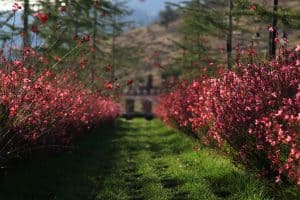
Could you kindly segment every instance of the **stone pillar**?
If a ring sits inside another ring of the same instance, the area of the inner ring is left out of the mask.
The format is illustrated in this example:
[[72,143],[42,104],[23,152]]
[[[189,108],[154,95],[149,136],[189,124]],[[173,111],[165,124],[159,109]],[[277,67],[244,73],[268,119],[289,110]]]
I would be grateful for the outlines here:
[[135,110],[134,112],[135,106],[135,100],[133,98],[129,98],[125,100],[125,118],[130,119],[133,117]]
[[152,107],[152,101],[149,99],[143,99],[142,102],[143,114],[144,112],[145,118],[149,120],[153,118]]

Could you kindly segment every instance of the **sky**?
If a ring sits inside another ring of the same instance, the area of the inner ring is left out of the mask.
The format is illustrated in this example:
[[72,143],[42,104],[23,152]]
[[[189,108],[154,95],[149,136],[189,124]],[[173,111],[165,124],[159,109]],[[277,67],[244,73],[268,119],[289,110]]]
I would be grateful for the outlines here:
[[168,2],[177,3],[183,1],[181,0],[129,0],[128,3],[129,7],[133,9],[137,9],[140,10],[145,11],[147,15],[152,16],[157,16],[160,10],[163,10],[165,6],[165,3]]
[[177,3],[184,1],[182,0],[128,0],[128,8],[133,11],[133,13],[131,17],[129,17],[130,20],[136,22],[134,23],[138,26],[145,26],[151,24],[152,22],[157,20],[159,12],[165,8],[165,4],[168,2]]

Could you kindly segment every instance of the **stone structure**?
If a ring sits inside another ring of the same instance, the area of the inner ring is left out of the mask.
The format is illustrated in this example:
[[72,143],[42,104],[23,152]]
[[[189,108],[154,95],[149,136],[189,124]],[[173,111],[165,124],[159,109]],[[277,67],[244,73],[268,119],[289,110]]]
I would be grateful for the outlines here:
[[[160,91],[159,87],[154,87],[153,84],[153,76],[148,74],[146,84],[139,84],[139,85],[135,87],[132,85],[129,86],[127,91],[123,94],[123,96],[125,104],[125,112],[123,116],[128,119],[131,119],[136,116],[142,116],[146,118],[147,119],[152,119],[153,117],[153,112],[152,110],[154,106],[153,105],[155,101],[157,95],[159,95]],[[141,111],[134,110],[140,106],[136,106],[136,104],[141,105]]]

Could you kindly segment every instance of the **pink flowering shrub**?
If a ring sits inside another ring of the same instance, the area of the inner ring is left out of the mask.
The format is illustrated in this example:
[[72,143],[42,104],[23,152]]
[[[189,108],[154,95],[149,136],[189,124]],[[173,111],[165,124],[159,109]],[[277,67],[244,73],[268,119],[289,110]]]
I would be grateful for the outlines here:
[[[25,40],[30,38],[27,32],[19,34],[24,40],[24,45],[21,49],[17,46],[12,46],[15,41],[14,34],[11,37],[10,47],[6,49],[1,49],[0,54],[0,160],[0,167],[6,161],[11,158],[20,156],[21,154],[34,148],[46,148],[53,145],[69,145],[75,137],[86,132],[89,129],[100,122],[109,122],[119,116],[119,107],[110,96],[112,96],[110,92],[102,93],[93,91],[84,85],[77,77],[75,59],[71,61],[73,70],[56,69],[57,65],[69,66],[65,59],[68,55],[69,57],[73,51],[71,50],[62,57],[51,55],[50,51],[52,46],[48,44],[44,46],[50,46],[43,54],[43,51],[39,52],[39,49],[44,49],[43,45],[34,48]],[[33,15],[37,21],[32,25],[31,30],[37,40],[40,28],[45,28],[51,13],[38,12]],[[78,43],[76,48],[84,48],[89,46],[90,36],[85,34]],[[14,3],[12,8],[13,14],[13,22],[11,26],[15,29],[15,14],[23,7],[18,3]],[[82,70],[85,66],[87,61],[84,58],[80,63]],[[67,9],[62,7],[58,9],[64,13]],[[54,64],[50,64],[52,56]]]
[[37,146],[58,145],[63,145],[70,144],[73,138],[100,122],[110,121],[116,118],[119,114],[119,107],[113,100],[108,97],[103,97],[87,88],[76,78],[76,73],[71,71],[56,74],[48,70],[45,70],[38,74],[26,62],[17,60],[13,62],[7,62],[3,57],[1,65],[5,67],[0,70],[0,113],[1,123],[0,138],[1,158],[8,158],[17,154],[22,150]]
[[261,175],[274,179],[277,182],[284,180],[295,182],[300,186],[300,136],[299,132],[300,128],[300,83],[299,79],[300,73],[299,59],[297,59],[297,51],[285,52],[285,56],[275,61],[249,64],[238,63],[235,71],[227,71],[220,73],[216,78],[202,78],[195,80],[189,84],[184,83],[178,89],[163,97],[160,104],[156,110],[157,115],[161,117],[165,122],[172,123],[173,120],[181,127],[192,127],[195,134],[207,144],[212,143],[231,154],[237,162],[244,164],[249,170],[259,171]]

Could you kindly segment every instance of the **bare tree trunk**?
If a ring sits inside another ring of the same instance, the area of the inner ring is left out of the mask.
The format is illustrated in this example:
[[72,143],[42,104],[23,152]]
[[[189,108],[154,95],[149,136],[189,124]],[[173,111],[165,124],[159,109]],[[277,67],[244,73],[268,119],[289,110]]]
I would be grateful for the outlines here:
[[232,34],[233,30],[232,25],[232,11],[233,5],[232,0],[228,0],[228,25],[227,42],[227,61],[228,69],[231,69],[232,67]]
[[277,16],[278,4],[278,0],[274,0],[273,3],[273,10],[272,23],[273,31],[269,33],[269,59],[275,58],[276,56],[276,46],[275,39],[277,35]]
[[30,12],[29,9],[30,9],[29,6],[29,0],[24,0],[24,5],[23,22],[23,48],[28,47],[30,45],[29,36],[29,18],[28,20],[29,12]]
[[59,0],[55,0],[55,7],[58,8],[59,8],[60,2]]
[[115,26],[116,24],[116,19],[114,15],[113,17],[112,21],[113,19],[112,25],[113,25],[112,29],[113,27],[112,34],[112,61],[111,59],[112,65],[111,74],[111,78],[110,78],[112,82],[115,80],[115,55],[116,37],[115,33],[116,34]]
[[92,57],[91,74],[91,82],[92,86],[94,86],[95,78],[95,74],[96,58],[96,45],[97,29],[97,11],[95,7],[94,9],[94,13],[92,14],[94,14],[93,35],[93,52]]

